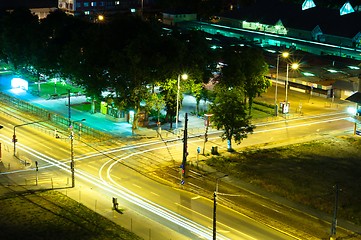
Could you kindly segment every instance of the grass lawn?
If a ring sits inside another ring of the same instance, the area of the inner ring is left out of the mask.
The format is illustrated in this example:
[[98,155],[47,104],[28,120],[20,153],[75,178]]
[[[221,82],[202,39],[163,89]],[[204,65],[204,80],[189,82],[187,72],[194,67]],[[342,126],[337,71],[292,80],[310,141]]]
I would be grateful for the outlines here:
[[353,137],[333,137],[329,139],[268,149],[249,148],[241,152],[228,153],[208,159],[206,163],[219,170],[251,183],[259,185],[268,191],[281,195],[293,201],[301,203],[328,213],[332,213],[334,208],[335,190],[334,186],[338,184],[341,190],[339,196],[339,206],[338,213],[339,217],[349,220],[357,224],[361,224],[361,138],[357,136]]
[[36,239],[40,240],[44,239],[63,240],[67,239],[72,240],[90,240],[94,239],[109,240],[117,239],[128,240],[136,240],[141,238],[114,223],[64,195],[55,191],[48,191],[30,192],[26,191],[22,188],[15,192],[11,191],[6,187],[0,185],[0,219],[1,239],[6,240],[17,240]]
[[[52,82],[48,82],[44,83],[41,83],[40,86],[41,90],[40,93],[40,97],[41,97],[45,99],[49,98],[49,96],[56,94],[60,96],[60,95],[67,96],[68,92],[68,89],[70,89],[70,92],[76,94],[80,92],[83,92],[83,89],[69,85],[66,84],[64,85],[60,83],[57,83],[55,88],[55,84]],[[36,84],[29,84],[29,92],[37,93],[38,89],[38,85]]]

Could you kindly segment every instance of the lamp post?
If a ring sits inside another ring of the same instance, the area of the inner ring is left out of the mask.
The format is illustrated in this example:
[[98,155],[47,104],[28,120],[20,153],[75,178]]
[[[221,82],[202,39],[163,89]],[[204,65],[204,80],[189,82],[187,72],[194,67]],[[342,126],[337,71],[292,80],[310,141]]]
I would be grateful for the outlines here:
[[50,119],[50,114],[48,117],[48,120],[37,121],[33,122],[26,123],[18,125],[15,125],[13,129],[13,140],[12,138],[13,146],[13,156],[16,156],[16,144],[17,140],[16,135],[16,128],[19,127],[23,126],[28,125],[44,122],[49,121]]
[[276,78],[275,95],[275,116],[278,116],[278,106],[277,102],[278,86],[279,70],[279,66],[280,56],[282,56],[284,58],[288,58],[289,54],[288,52],[284,52],[282,53],[277,55],[277,63]]
[[216,215],[217,201],[218,185],[219,179],[223,178],[228,176],[229,175],[226,175],[216,178],[216,186],[213,196],[214,203],[213,212],[213,240],[216,240]]
[[[291,64],[287,63],[286,81],[285,99],[285,103],[287,108],[288,108],[288,92],[289,76],[289,71],[290,65]],[[298,63],[292,63],[291,66],[292,69],[294,70],[298,69],[299,65]]]
[[85,119],[80,119],[82,120],[73,121],[73,122],[70,126],[70,149],[71,161],[70,165],[72,178],[72,188],[76,187],[75,186],[75,170],[74,153],[74,135],[73,126],[75,122],[81,122],[87,120]]
[[[2,153],[1,146],[1,142],[0,144],[0,160],[1,162]],[[4,127],[0,125],[0,129],[2,129]]]
[[181,74],[178,75],[177,86],[177,96],[176,113],[176,129],[178,128],[179,112],[179,102],[180,86],[180,80],[182,77],[182,80],[186,80],[188,77],[188,75],[186,74],[179,75]]

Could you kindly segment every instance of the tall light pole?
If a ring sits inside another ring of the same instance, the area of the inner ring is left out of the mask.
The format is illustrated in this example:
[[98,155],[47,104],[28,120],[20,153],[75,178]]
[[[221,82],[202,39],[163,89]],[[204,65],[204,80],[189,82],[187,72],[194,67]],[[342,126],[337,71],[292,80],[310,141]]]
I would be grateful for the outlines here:
[[214,203],[213,212],[213,240],[216,240],[216,215],[217,201],[218,185],[219,179],[223,178],[228,176],[229,175],[226,175],[216,178],[216,186],[213,196]]
[[13,146],[13,156],[16,156],[16,144],[17,140],[16,135],[16,128],[19,127],[23,126],[28,125],[44,122],[52,120],[50,119],[50,115],[48,115],[48,119],[46,120],[31,122],[18,125],[15,125],[13,129],[13,140],[12,138]]
[[[285,99],[285,103],[287,108],[288,108],[288,92],[289,76],[289,71],[290,65],[291,64],[287,63],[286,81]],[[292,69],[294,70],[298,69],[299,65],[298,63],[292,63],[291,66]]]
[[288,52],[284,52],[280,54],[277,54],[277,63],[276,78],[275,95],[275,116],[278,116],[278,105],[277,101],[278,87],[279,69],[280,56],[282,56],[284,58],[288,58],[289,54]]
[[186,80],[188,77],[188,75],[186,74],[179,75],[181,74],[178,75],[177,86],[177,96],[176,113],[176,129],[178,128],[179,112],[179,103],[180,87],[180,80],[182,77],[182,80]]
[[75,170],[74,153],[74,135],[73,126],[75,122],[81,122],[87,120],[85,119],[80,119],[82,120],[73,121],[71,125],[69,126],[70,130],[70,141],[71,147],[70,149],[71,161],[70,165],[72,178],[72,188],[76,187],[75,186]]
[[[1,146],[1,142],[0,144],[0,160],[1,162],[2,153]],[[2,129],[4,127],[0,125],[0,129]]]

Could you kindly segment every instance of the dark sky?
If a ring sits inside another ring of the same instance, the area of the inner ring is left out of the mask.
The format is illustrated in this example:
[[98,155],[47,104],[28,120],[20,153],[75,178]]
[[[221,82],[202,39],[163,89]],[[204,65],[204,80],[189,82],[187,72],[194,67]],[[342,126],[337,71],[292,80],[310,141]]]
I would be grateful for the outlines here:
[[28,8],[35,7],[57,7],[58,1],[56,0],[0,0],[0,8],[4,9],[5,8],[10,8],[24,7]]

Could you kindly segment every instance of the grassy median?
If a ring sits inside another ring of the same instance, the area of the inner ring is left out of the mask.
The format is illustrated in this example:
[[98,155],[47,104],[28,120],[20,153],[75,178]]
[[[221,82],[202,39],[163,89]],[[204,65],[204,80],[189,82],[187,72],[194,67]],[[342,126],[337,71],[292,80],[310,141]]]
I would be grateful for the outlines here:
[[63,240],[67,239],[72,240],[90,240],[95,239],[108,240],[118,239],[127,240],[142,239],[137,236],[102,216],[62,194],[55,191],[29,191],[19,187],[12,187],[10,188],[0,185],[0,225],[1,239],[6,240],[18,240],[34,239],[43,240],[41,239]]

